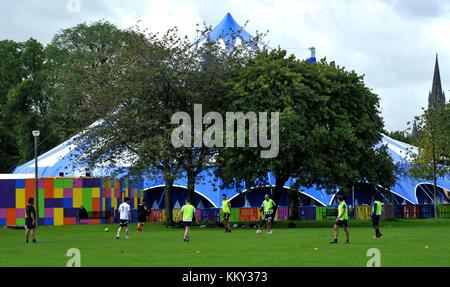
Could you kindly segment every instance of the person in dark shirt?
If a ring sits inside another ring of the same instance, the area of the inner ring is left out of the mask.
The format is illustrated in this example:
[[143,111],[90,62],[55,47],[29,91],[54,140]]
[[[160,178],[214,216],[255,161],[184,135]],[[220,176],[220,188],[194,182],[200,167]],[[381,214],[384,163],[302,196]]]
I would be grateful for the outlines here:
[[138,206],[138,219],[137,232],[141,232],[145,222],[147,221],[147,217],[149,214],[149,210],[146,205],[146,200],[144,197],[141,202]]
[[79,214],[78,212],[79,219],[86,219],[88,218],[88,214],[86,209],[81,205],[80,204]]
[[36,221],[35,223],[36,217],[36,213],[33,205],[34,203],[34,198],[29,198],[28,201],[29,204],[26,207],[26,215],[25,228],[26,230],[25,234],[26,238],[26,243],[30,242],[29,241],[29,232],[31,229],[31,234],[33,243],[37,243],[36,238],[35,240],[35,235]]

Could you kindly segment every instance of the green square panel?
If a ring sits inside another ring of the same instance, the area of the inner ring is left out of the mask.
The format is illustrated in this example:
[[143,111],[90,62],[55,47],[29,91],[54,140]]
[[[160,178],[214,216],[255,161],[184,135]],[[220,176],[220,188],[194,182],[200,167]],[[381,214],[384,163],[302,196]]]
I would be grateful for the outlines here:
[[54,188],[64,188],[64,179],[62,178],[55,178],[54,181]]
[[63,181],[63,188],[73,188],[73,179],[69,178],[65,179]]
[[16,218],[16,225],[25,225],[25,218]]
[[88,211],[92,211],[92,188],[83,188],[82,193],[83,191],[83,197],[82,199],[83,205],[86,209]]
[[40,218],[44,218],[45,212],[45,206],[44,201],[45,203],[45,198],[44,189],[38,189],[38,204],[39,204],[38,208],[39,216]]

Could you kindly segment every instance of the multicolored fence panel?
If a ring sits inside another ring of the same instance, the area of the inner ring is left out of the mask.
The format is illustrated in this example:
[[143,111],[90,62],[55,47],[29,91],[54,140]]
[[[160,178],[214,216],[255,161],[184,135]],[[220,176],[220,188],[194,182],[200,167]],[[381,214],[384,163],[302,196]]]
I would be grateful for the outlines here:
[[419,217],[419,206],[417,205],[404,205],[403,208],[403,217],[401,218],[407,218],[407,219],[411,218],[418,219]]
[[220,221],[220,217],[219,215],[220,209],[218,208],[206,208],[201,210],[201,215],[202,221],[213,221],[215,222]]
[[334,213],[332,212],[336,210],[336,207],[332,206],[326,206],[322,207],[316,207],[316,220],[320,221],[327,220],[332,220],[336,218],[336,216],[335,215],[331,215],[327,216],[327,210],[329,210],[329,213]]
[[312,206],[302,206],[300,207],[299,208],[299,214],[302,220],[316,220],[316,207]]
[[239,221],[242,222],[255,222],[259,221],[259,215],[258,208],[239,208]]
[[439,218],[450,218],[450,204],[446,204],[444,205],[440,205],[438,208],[439,214]]
[[356,206],[355,209],[355,219],[364,220],[370,219],[371,216],[373,212],[373,207],[371,206]]
[[[95,224],[106,223],[106,214],[113,214],[125,197],[130,197],[130,204],[132,209],[136,209],[142,193],[140,188],[129,187],[127,181],[122,182],[116,179],[84,178],[40,178],[38,181],[38,207],[39,225],[69,225],[77,223],[76,218],[81,204],[93,218],[83,219],[78,222],[80,223]],[[25,209],[29,197],[35,197],[35,179],[13,179],[11,180],[0,180],[0,225],[25,225]],[[108,222],[112,222],[115,218],[111,217]]]
[[288,207],[278,207],[276,212],[275,219],[275,220],[280,221],[287,220],[288,218]]
[[[239,222],[239,209],[241,208],[231,208],[230,219],[229,217],[229,222]],[[220,221],[224,220],[223,219],[223,212],[220,216]],[[201,221],[200,217],[199,220],[200,221]]]
[[434,209],[434,205],[420,205],[419,208],[419,218],[433,218],[435,215]]

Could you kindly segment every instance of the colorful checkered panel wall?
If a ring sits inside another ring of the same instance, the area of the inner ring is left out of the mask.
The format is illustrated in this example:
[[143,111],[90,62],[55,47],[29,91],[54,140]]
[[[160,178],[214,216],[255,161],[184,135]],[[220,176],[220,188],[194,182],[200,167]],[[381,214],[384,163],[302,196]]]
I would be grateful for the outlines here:
[[[84,178],[42,178],[38,180],[38,191],[39,225],[62,225],[75,224],[77,215],[80,205],[84,206],[88,212],[99,212],[116,210],[125,197],[130,197],[130,205],[132,209],[136,209],[140,198],[143,198],[143,191],[139,188],[129,187],[127,181],[122,182],[116,179]],[[7,180],[0,180],[0,225],[25,225],[25,209],[28,198],[34,197],[35,179],[9,179]],[[105,219],[85,219],[82,223],[105,223]]]

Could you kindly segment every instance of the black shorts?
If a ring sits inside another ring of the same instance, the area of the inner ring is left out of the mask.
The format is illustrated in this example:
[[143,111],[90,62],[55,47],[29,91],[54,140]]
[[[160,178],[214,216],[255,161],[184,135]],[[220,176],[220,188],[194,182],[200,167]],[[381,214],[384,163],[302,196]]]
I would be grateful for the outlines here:
[[36,227],[35,223],[34,225],[33,223],[31,219],[32,218],[27,218],[25,222],[25,228],[26,230],[35,229]]
[[379,225],[380,220],[381,216],[379,215],[374,215],[372,219],[372,224],[375,225]]
[[192,224],[192,222],[190,221],[183,221],[183,225],[186,226],[191,226]]
[[230,217],[230,213],[224,213],[223,215],[223,219],[227,221],[228,221]]
[[147,220],[147,216],[144,214],[140,215],[138,217],[138,222],[146,222]]
[[120,227],[127,227],[128,225],[128,220],[124,220],[120,219]]
[[340,220],[336,223],[334,224],[340,227],[347,227],[348,225],[348,221],[346,220]]
[[265,214],[265,220],[268,221],[270,220],[271,222],[273,219],[273,214]]

